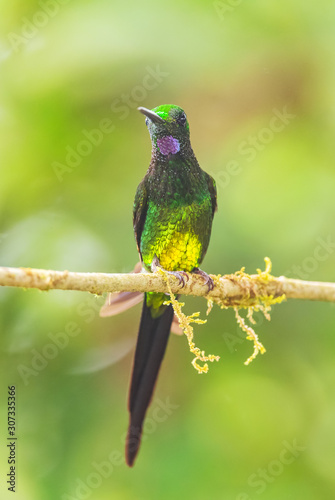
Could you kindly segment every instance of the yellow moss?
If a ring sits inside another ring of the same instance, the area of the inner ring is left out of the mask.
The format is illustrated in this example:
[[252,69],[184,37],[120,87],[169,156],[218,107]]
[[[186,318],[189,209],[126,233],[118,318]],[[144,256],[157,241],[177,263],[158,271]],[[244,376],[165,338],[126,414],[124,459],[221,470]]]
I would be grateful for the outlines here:
[[[253,341],[254,345],[254,350],[251,356],[246,360],[244,364],[247,365],[256,357],[259,352],[262,354],[266,352],[266,350],[262,344],[259,340],[257,335],[251,326],[247,325],[244,320],[240,315],[237,307],[234,307],[235,315],[237,322],[242,330],[247,334],[247,340]],[[252,322],[255,323],[252,317],[252,314],[249,318],[249,311],[248,314],[248,319],[252,318]]]
[[[256,357],[259,352],[264,353],[266,348],[259,342],[258,337],[252,327],[246,324],[245,320],[239,314],[240,309],[247,309],[247,320],[253,325],[256,323],[253,317],[254,312],[262,312],[265,318],[270,321],[270,313],[272,305],[280,303],[287,298],[283,295],[275,298],[271,295],[257,295],[253,287],[249,287],[249,281],[255,283],[255,281],[261,284],[266,284],[274,278],[271,275],[272,265],[271,260],[265,256],[265,271],[257,270],[258,276],[251,276],[245,272],[245,267],[233,274],[224,277],[238,284],[241,288],[241,299],[235,299],[227,298],[225,299],[211,298],[211,304],[208,303],[208,310],[210,311],[212,307],[212,302],[218,305],[222,308],[234,307],[236,320],[241,329],[247,334],[247,339],[253,341],[254,345],[254,349],[253,353],[244,364],[248,364]],[[220,286],[220,277],[213,277],[215,285]],[[249,295],[252,290],[252,296]]]
[[261,271],[260,269],[257,269],[257,273],[261,276],[268,280],[273,278],[272,277],[270,274],[272,269],[272,263],[270,259],[271,258],[265,257],[264,259],[266,266],[265,271]]
[[[252,327],[256,323],[253,317],[254,313],[260,311],[269,322],[271,318],[270,315],[271,308],[274,304],[278,304],[286,299],[285,295],[274,297],[271,295],[257,294],[254,288],[248,284],[257,282],[261,285],[266,284],[274,278],[271,274],[272,266],[271,260],[265,256],[265,271],[258,269],[256,277],[245,273],[245,267],[231,275],[224,276],[241,287],[241,298],[237,299],[226,298],[222,299],[214,297],[207,297],[207,316],[211,311],[214,303],[218,305],[223,309],[230,307],[234,308],[236,320],[239,326],[246,334],[246,338],[253,342],[253,354],[246,360],[245,364],[247,365],[254,360],[258,353],[262,354],[266,352],[256,333]],[[204,324],[206,321],[199,319],[199,313],[194,313],[187,317],[182,311],[183,303],[178,302],[171,289],[167,273],[160,269],[159,270],[163,275],[169,291],[170,299],[167,303],[171,303],[180,325],[187,337],[190,350],[195,356],[192,363],[198,373],[207,373],[208,369],[208,361],[218,361],[220,356],[210,355],[206,355],[205,352],[196,347],[193,340],[194,334],[191,323]],[[211,276],[217,288],[221,286],[220,279],[221,275]],[[240,309],[247,309],[246,319],[240,315]],[[198,361],[204,362],[199,366]],[[245,323],[247,318],[250,324]],[[261,286],[256,289],[262,289]]]
[[[179,320],[179,324],[187,338],[190,351],[195,357],[192,361],[193,367],[197,370],[199,374],[207,373],[209,368],[207,362],[219,361],[219,356],[211,355],[207,355],[196,346],[193,340],[194,336],[194,332],[191,323],[204,324],[208,321],[199,319],[199,311],[187,316],[182,312],[182,308],[185,304],[177,300],[171,289],[168,276],[166,272],[159,268],[158,271],[162,273],[165,281],[167,285],[170,297],[170,300],[165,302],[165,304],[172,304],[175,314]],[[200,361],[205,364],[201,365],[197,362]]]
[[214,303],[214,301],[210,298],[208,298],[207,301],[207,306],[206,315],[208,316],[210,313],[213,307]]

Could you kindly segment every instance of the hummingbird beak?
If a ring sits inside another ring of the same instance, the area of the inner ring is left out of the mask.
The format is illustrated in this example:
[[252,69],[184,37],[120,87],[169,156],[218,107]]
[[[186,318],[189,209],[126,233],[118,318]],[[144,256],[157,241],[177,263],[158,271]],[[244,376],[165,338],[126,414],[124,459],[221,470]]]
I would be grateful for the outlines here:
[[148,118],[155,123],[164,123],[164,119],[154,112],[153,111],[143,107],[138,107],[137,109]]

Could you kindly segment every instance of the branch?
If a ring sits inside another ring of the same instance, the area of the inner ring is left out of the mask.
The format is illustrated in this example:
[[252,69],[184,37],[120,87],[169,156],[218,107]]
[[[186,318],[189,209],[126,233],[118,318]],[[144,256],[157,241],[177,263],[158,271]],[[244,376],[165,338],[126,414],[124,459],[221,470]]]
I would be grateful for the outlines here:
[[[335,302],[335,283],[317,282],[306,281],[272,276],[267,272],[260,273],[255,275],[248,275],[242,272],[221,277],[212,276],[216,285],[212,291],[208,292],[208,288],[202,277],[190,274],[185,286],[181,289],[177,278],[171,277],[170,283],[172,292],[176,294],[180,292],[184,295],[205,296],[217,302],[221,302],[226,306],[234,306],[243,302],[247,305],[248,301],[262,297],[271,297],[275,298],[285,295],[287,299],[301,299],[319,301]],[[55,289],[84,291],[99,295],[106,292],[126,291],[131,292],[161,292],[168,293],[168,287],[163,275],[159,273],[117,274],[95,273],[83,273],[23,268],[16,268],[0,267],[0,286],[5,286],[26,288],[35,288],[41,290],[48,290]]]

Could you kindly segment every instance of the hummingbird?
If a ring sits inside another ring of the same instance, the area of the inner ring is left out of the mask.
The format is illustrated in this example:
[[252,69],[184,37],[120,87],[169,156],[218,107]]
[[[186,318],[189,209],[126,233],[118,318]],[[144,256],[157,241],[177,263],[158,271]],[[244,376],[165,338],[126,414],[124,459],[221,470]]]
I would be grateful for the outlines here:
[[[177,277],[181,286],[185,285],[189,273],[197,273],[203,277],[210,291],[214,285],[213,280],[199,267],[206,253],[209,244],[214,214],[217,209],[217,198],[215,181],[211,176],[201,169],[191,147],[189,125],[185,112],[179,106],[169,104],[156,107],[150,110],[143,107],[137,108],[145,117],[145,122],[150,135],[152,146],[151,162],[143,179],[137,187],[133,209],[133,225],[137,247],[144,271],[154,272],[160,267],[166,272]],[[139,450],[144,419],[152,397],[157,377],[165,352],[174,315],[172,306],[165,304],[168,297],[163,293],[146,292],[144,296],[130,387],[128,405],[130,415],[125,454],[127,465],[132,467]]]

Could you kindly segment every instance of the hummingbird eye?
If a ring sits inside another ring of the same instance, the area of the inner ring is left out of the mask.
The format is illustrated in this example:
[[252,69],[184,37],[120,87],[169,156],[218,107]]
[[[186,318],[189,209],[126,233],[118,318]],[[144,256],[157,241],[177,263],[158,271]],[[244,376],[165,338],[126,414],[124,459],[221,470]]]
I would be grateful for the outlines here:
[[177,122],[177,123],[183,126],[185,126],[185,125],[187,121],[187,119],[185,113],[183,113],[178,117]]
[[149,118],[146,118],[145,121],[146,126],[148,127],[149,123]]

